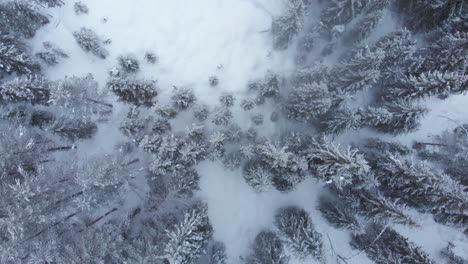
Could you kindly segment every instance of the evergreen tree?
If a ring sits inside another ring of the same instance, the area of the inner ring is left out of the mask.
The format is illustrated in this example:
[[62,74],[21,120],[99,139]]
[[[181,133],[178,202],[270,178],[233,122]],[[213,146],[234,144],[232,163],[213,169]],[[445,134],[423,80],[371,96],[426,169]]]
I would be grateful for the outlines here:
[[176,192],[177,195],[181,197],[192,197],[195,191],[199,190],[199,183],[200,177],[197,172],[193,169],[188,169],[187,171],[181,172],[177,172],[172,176],[170,185],[170,189]]
[[235,99],[233,95],[233,94],[228,93],[224,93],[220,96],[219,100],[222,105],[227,108],[232,107],[234,105]]
[[195,208],[185,214],[183,221],[177,224],[173,228],[165,231],[169,239],[164,250],[165,254],[163,257],[169,264],[193,264],[204,251],[212,232],[212,229],[208,219],[206,207],[202,205]]
[[432,71],[428,72],[424,72],[417,76],[412,75],[403,77],[400,82],[389,88],[385,97],[386,100],[394,100],[398,98],[417,99],[429,96],[437,96],[441,99],[445,99],[452,94],[460,94],[466,92],[468,89],[468,77],[464,74],[456,72],[447,72]]
[[395,231],[388,227],[385,227],[379,224],[369,224],[366,228],[365,233],[356,233],[353,235],[351,245],[356,249],[364,251],[370,259],[380,264],[393,264],[397,263],[406,264],[431,264],[436,263],[428,257],[429,256],[418,247],[410,242],[404,237],[399,234]]
[[368,126],[376,129],[385,133],[394,133],[392,134],[408,133],[416,130],[419,126],[419,120],[428,110],[418,105],[413,104],[406,100],[397,100],[397,101],[386,103],[381,107],[368,107],[365,109],[359,109],[355,112],[353,112],[348,109],[343,109],[337,112],[327,120],[323,121],[324,129],[326,133],[333,134],[339,134],[346,130],[359,129]]
[[364,218],[364,219],[378,223],[384,223],[389,220],[396,223],[412,225],[416,224],[407,214],[402,206],[395,201],[393,201],[385,197],[377,191],[371,188],[367,189],[361,187],[353,188],[348,186],[340,190],[335,188],[334,192],[340,200],[343,200],[346,206]]
[[244,167],[243,172],[243,176],[247,184],[253,188],[257,192],[265,192],[273,189],[273,175],[271,171],[265,165],[260,162],[252,160],[248,162]]
[[34,37],[36,31],[43,26],[49,23],[49,19],[45,16],[41,14],[37,11],[31,8],[29,4],[18,1],[5,1],[0,4],[0,28],[6,31],[26,38],[30,38]]
[[185,110],[189,108],[195,104],[196,100],[196,98],[193,89],[186,87],[174,87],[174,89],[172,97],[171,96],[173,107],[179,110]]
[[442,223],[449,223],[466,226],[468,222],[468,199],[460,184],[452,179],[447,175],[441,174],[424,164],[413,164],[408,161],[402,160],[395,156],[390,155],[380,163],[377,179],[380,182],[385,194],[401,201],[408,205],[416,208],[423,212],[430,212],[435,216],[435,220]]
[[203,104],[199,104],[195,106],[193,112],[194,110],[194,116],[199,122],[203,122],[206,120],[207,120],[209,113],[209,109],[207,105]]
[[350,147],[344,148],[325,138],[321,139],[314,139],[312,142],[308,151],[308,157],[309,164],[315,176],[329,183],[333,183],[337,186],[343,186],[351,183],[369,171],[369,167],[362,154],[358,154],[358,150]]
[[274,38],[273,45],[275,49],[286,49],[289,45],[295,35],[297,35],[303,26],[303,21],[306,13],[307,5],[307,1],[301,0],[290,0],[287,7],[286,14],[275,19],[273,21],[271,30]]
[[0,84],[0,99],[1,101],[10,103],[25,102],[33,104],[38,104],[47,105],[50,103],[51,91],[51,86],[55,84],[43,78],[38,76],[30,75],[31,76],[21,77],[15,78],[9,81]]
[[325,264],[324,251],[324,247],[322,237],[322,235],[316,231],[309,215],[304,209],[292,206],[280,209],[275,218],[275,223],[279,231],[279,236],[284,243],[294,251],[299,257],[304,258],[310,256]]
[[290,259],[285,255],[282,243],[281,241],[275,233],[270,231],[261,231],[256,237],[253,243],[253,253],[248,259],[247,264],[288,264]]
[[384,9],[390,4],[390,0],[375,0],[370,2],[364,9],[364,15],[351,29],[346,35],[346,39],[351,42],[359,42],[367,38],[381,20],[383,15]]
[[362,228],[361,224],[354,214],[353,210],[338,199],[326,196],[322,196],[319,201],[319,209],[325,219],[334,227],[347,229],[353,232],[361,232]]
[[252,110],[255,106],[255,101],[249,99],[246,99],[242,100],[242,101],[240,105],[241,105],[241,107],[245,110],[243,111],[248,111]]
[[26,52],[23,44],[19,43],[15,37],[11,35],[5,34],[4,32],[0,32],[0,76],[4,74],[9,74],[15,72],[19,74],[30,74],[38,72],[40,69],[40,67]]
[[433,41],[421,52],[425,59],[422,66],[425,70],[429,71],[454,72],[458,71],[466,75],[467,71],[467,57],[468,53],[467,49],[468,43],[468,32],[459,31],[455,32],[442,32],[440,37]]
[[336,25],[346,24],[358,15],[365,8],[367,4],[371,3],[374,1],[354,0],[334,0],[329,2],[327,6],[322,10],[321,15],[321,22],[325,24],[327,27],[331,28]]
[[90,52],[94,55],[103,59],[104,59],[108,56],[108,52],[102,45],[102,41],[95,32],[88,28],[83,27],[79,30],[74,32],[73,35],[79,46],[84,50],[88,52]]
[[348,93],[354,93],[357,91],[370,88],[377,83],[380,77],[380,66],[384,57],[383,51],[379,49],[375,50],[371,50],[367,47],[365,47],[351,52],[340,64],[331,70],[331,76],[330,78],[331,82],[329,85],[331,91],[340,91]]
[[144,106],[151,107],[154,103],[154,99],[158,94],[158,89],[156,85],[156,81],[147,81],[133,80],[117,78],[112,78],[107,84],[108,89],[117,95],[121,101],[139,106]]
[[398,0],[397,3],[399,10],[406,15],[405,18],[406,26],[412,30],[423,31],[427,31],[441,25],[448,20],[454,20],[463,16],[466,12],[466,3],[462,0],[437,0],[433,1],[415,0]]
[[288,118],[293,120],[304,121],[309,121],[327,112],[331,108],[332,104],[333,98],[331,94],[328,89],[328,86],[324,83],[311,83],[309,84],[301,85],[294,88],[288,97],[285,108],[287,113]]
[[222,107],[216,107],[213,112],[212,119],[212,123],[218,126],[227,126],[231,122],[233,118],[233,114],[232,113],[228,108]]
[[129,73],[133,73],[137,72],[140,68],[140,66],[138,60],[132,56],[120,56],[118,59],[119,65],[124,72]]
[[83,2],[79,1],[77,2],[75,2],[74,7],[75,14],[78,15],[88,14],[89,10],[88,8]]
[[210,247],[209,256],[209,260],[208,264],[226,264],[227,259],[226,252],[226,248],[223,242],[214,242]]
[[465,171],[468,165],[468,134],[467,129],[468,125],[464,124],[457,127],[451,131],[447,131],[440,135],[434,136],[432,141],[428,142],[415,142],[412,147],[416,150],[419,158],[433,162],[442,168],[450,177],[464,185],[466,190],[466,186],[468,186],[468,177],[466,177]]

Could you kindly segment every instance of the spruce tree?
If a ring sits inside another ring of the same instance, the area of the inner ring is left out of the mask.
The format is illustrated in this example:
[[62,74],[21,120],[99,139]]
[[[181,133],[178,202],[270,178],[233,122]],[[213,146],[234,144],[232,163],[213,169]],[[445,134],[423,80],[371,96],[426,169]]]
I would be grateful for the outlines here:
[[197,260],[200,255],[204,252],[212,233],[212,229],[207,216],[207,208],[203,205],[196,207],[189,212],[186,213],[183,220],[170,229],[166,230],[166,234],[169,240],[165,246],[163,258],[170,264],[190,264]]
[[374,1],[354,0],[335,0],[329,2],[327,6],[322,10],[321,15],[321,22],[325,24],[327,27],[331,28],[336,25],[340,25],[348,23],[360,13],[363,12],[362,11],[368,3]]
[[98,57],[104,59],[108,56],[108,52],[103,46],[103,42],[98,36],[95,32],[88,28],[83,27],[79,30],[74,32],[73,35],[78,44],[81,48],[87,52],[89,52]]
[[11,103],[26,102],[32,104],[36,104],[47,105],[50,103],[51,91],[51,87],[55,84],[43,78],[38,76],[31,75],[29,76],[15,78],[9,81],[0,84],[0,101]]
[[185,110],[189,108],[195,104],[196,100],[196,98],[193,89],[186,87],[174,87],[174,89],[172,97],[171,96],[173,107],[179,110]]
[[289,248],[301,258],[311,256],[322,263],[325,263],[324,250],[322,235],[316,231],[309,214],[303,209],[293,206],[280,209],[276,215],[275,219],[275,223],[279,231],[279,237]]
[[314,174],[313,175],[329,183],[332,183],[337,186],[343,186],[351,183],[355,180],[360,178],[364,174],[370,170],[367,162],[357,149],[352,149],[351,147],[343,148],[339,145],[335,144],[328,139],[323,138],[321,139],[314,139],[310,146],[307,156],[309,164]]
[[377,173],[377,179],[380,183],[385,194],[402,202],[423,212],[429,212],[433,214],[436,221],[443,223],[449,223],[462,226],[466,226],[468,222],[468,198],[461,185],[452,179],[447,175],[438,172],[424,164],[412,163],[406,160],[398,158],[397,156],[390,155],[380,162],[380,169]]
[[19,1],[5,1],[0,4],[0,28],[5,31],[27,38],[32,38],[35,34],[38,29],[45,25],[49,23],[49,19],[45,16],[34,9],[27,3]]
[[108,89],[117,95],[121,101],[132,104],[136,106],[145,106],[149,107],[155,104],[154,98],[158,95],[158,89],[156,85],[156,81],[136,80],[118,78],[114,78],[107,82]]
[[356,217],[354,212],[351,207],[346,206],[340,199],[334,198],[327,195],[323,195],[320,199],[318,208],[322,214],[323,217],[333,226],[337,228],[342,228],[347,229],[353,232],[362,232],[362,227],[360,221]]
[[285,255],[282,243],[281,241],[275,233],[271,231],[261,231],[256,237],[252,245],[253,251],[251,255],[246,262],[249,264],[288,264],[290,259]]
[[441,99],[445,99],[451,95],[465,93],[468,89],[468,77],[464,74],[457,72],[448,72],[430,71],[428,72],[424,72],[417,76],[412,75],[401,78],[399,83],[395,84],[389,88],[385,97],[386,100],[394,100],[398,98],[414,99],[418,99],[430,96],[436,96]]
[[331,108],[333,100],[333,96],[329,91],[328,86],[324,83],[309,83],[311,84],[306,84],[295,87],[290,93],[287,101],[285,107],[287,114],[288,118],[293,120],[304,121],[310,121],[315,118],[327,112]]
[[385,54],[379,49],[371,50],[367,47],[363,48],[360,48],[351,52],[339,65],[334,67],[331,71],[331,76],[330,78],[331,82],[329,85],[331,91],[339,91],[347,93],[354,93],[357,91],[370,88],[377,83],[380,77],[380,66]]
[[405,264],[431,264],[435,263],[426,253],[421,250],[421,248],[408,241],[408,240],[389,227],[378,224],[369,224],[366,228],[364,233],[355,233],[352,237],[351,245],[356,249],[364,251],[370,259],[380,264],[394,264],[398,263]]
[[290,0],[287,4],[286,14],[275,19],[273,21],[271,30],[273,35],[273,45],[275,49],[286,49],[289,45],[295,35],[297,35],[303,26],[303,21],[306,13],[307,5],[307,1],[303,0]]
[[0,31],[0,76],[4,74],[18,73],[19,74],[32,74],[37,72],[40,70],[40,66],[27,54],[23,44],[19,43],[17,39],[13,36]]

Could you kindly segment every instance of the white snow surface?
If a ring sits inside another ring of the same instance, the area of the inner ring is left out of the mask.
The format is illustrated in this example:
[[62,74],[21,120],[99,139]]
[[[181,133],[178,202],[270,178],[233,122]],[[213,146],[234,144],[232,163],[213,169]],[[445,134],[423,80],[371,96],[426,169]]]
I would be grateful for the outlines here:
[[[103,88],[111,68],[117,66],[117,56],[129,54],[136,56],[141,63],[140,77],[148,79],[157,79],[163,95],[169,93],[173,86],[190,86],[194,88],[198,98],[208,104],[217,104],[219,94],[223,91],[229,91],[241,96],[246,89],[248,81],[264,76],[267,71],[288,72],[293,68],[293,57],[291,51],[279,52],[272,51],[271,38],[268,31],[271,25],[272,17],[282,13],[285,0],[82,0],[90,9],[89,15],[75,15],[72,1],[60,8],[46,10],[51,16],[52,22],[38,32],[32,44],[34,51],[41,50],[43,41],[50,41],[62,47],[71,57],[46,72],[51,79],[58,79],[68,76],[83,76],[91,72]],[[204,162],[198,167],[202,178],[199,196],[208,203],[210,220],[214,228],[214,238],[226,244],[229,263],[240,263],[240,259],[248,254],[256,234],[263,229],[274,229],[273,223],[275,211],[282,206],[293,205],[301,206],[310,213],[316,228],[323,236],[327,252],[328,263],[337,263],[334,252],[348,258],[347,263],[365,264],[371,263],[364,253],[353,250],[349,247],[350,236],[348,232],[336,229],[327,224],[315,207],[322,185],[310,178],[299,185],[295,191],[285,194],[274,191],[262,194],[255,193],[244,181],[240,172],[227,171],[220,163]],[[439,225],[421,215],[424,226],[416,228],[394,227],[400,232],[422,247],[435,259],[439,259],[438,252],[450,241],[461,247],[460,252],[468,252],[468,239],[457,230]],[[432,111],[423,121],[422,131],[398,139],[409,143],[416,138],[420,139],[455,126],[454,122],[442,117],[447,116],[462,122],[467,121],[466,110],[467,96],[454,96],[454,99],[430,101]],[[106,46],[111,55],[104,60],[85,52],[76,44],[72,33],[82,27],[89,27],[104,39],[111,39],[112,43]],[[88,144],[92,152],[107,150],[121,137],[115,125],[99,131],[97,144]],[[159,59],[154,66],[143,61],[144,52],[154,52]],[[221,80],[218,88],[209,87],[208,80],[210,76],[216,76]],[[292,259],[291,264],[314,263],[314,261]],[[125,112],[117,110],[115,115],[124,115]],[[358,137],[361,131],[353,134]]]

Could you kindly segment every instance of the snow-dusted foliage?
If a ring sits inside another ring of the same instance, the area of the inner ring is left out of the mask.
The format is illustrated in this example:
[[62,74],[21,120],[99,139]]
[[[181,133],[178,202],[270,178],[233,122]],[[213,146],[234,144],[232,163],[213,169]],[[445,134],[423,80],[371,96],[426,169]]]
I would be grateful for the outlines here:
[[109,0],[0,0],[0,264],[116,263],[175,264],[295,264],[303,263],[378,264],[466,263],[468,248],[468,183],[467,58],[468,5],[462,0],[261,0],[137,1]]
[[108,56],[108,52],[103,46],[103,42],[96,33],[92,30],[84,27],[79,30],[74,32],[73,35],[79,46],[84,50],[88,52],[90,52],[94,55],[103,59],[104,59]]
[[205,248],[211,235],[211,227],[209,223],[205,206],[202,205],[186,213],[183,220],[172,228],[167,230],[166,233],[169,238],[169,240],[165,246],[163,258],[171,264],[187,264],[192,263],[206,250]]
[[289,264],[289,258],[285,254],[283,246],[281,241],[275,233],[271,231],[261,231],[256,237],[253,243],[252,247],[253,251],[251,256],[248,258],[247,263],[250,264]]
[[389,227],[377,224],[371,224],[365,228],[365,232],[361,234],[354,234],[351,242],[352,246],[365,252],[369,257],[377,263],[387,264],[394,263],[404,263],[431,264],[435,262],[429,258],[429,256],[418,247],[408,241],[408,239],[400,235]]
[[121,101],[139,106],[142,105],[151,106],[155,103],[154,99],[158,94],[158,90],[156,85],[156,81],[136,80],[117,78],[112,78],[107,84],[108,89],[117,95]]
[[279,231],[279,235],[286,245],[292,249],[298,256],[302,258],[310,256],[323,263],[325,263],[324,252],[324,247],[322,235],[316,231],[311,219],[306,211],[297,207],[286,207],[279,210],[276,216],[275,223]]
[[4,74],[16,73],[21,74],[31,74],[37,72],[40,68],[39,66],[30,55],[27,54],[25,49],[23,45],[13,36],[8,34],[3,31],[0,31],[0,76]]
[[357,149],[353,149],[350,147],[344,148],[339,145],[335,144],[327,138],[321,139],[314,139],[308,152],[309,163],[314,172],[316,177],[320,178],[328,183],[332,183],[338,186],[346,185],[352,183],[353,180],[361,178],[370,169],[362,154],[359,154]]

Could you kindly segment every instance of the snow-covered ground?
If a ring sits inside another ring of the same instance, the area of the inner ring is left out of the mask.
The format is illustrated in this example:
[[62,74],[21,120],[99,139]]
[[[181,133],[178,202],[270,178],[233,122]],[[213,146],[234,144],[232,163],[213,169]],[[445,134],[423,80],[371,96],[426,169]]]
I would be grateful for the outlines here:
[[[192,86],[199,99],[209,104],[215,104],[220,93],[225,90],[240,95],[247,89],[247,81],[264,76],[267,71],[287,72],[293,68],[293,56],[287,51],[279,53],[272,51],[269,30],[273,16],[281,13],[285,1],[279,0],[87,0],[82,2],[88,6],[90,11],[88,15],[75,16],[72,3],[61,8],[48,10],[52,17],[51,24],[40,30],[33,41],[34,50],[40,50],[43,41],[55,42],[69,53],[70,58],[48,71],[49,77],[56,79],[74,75],[81,76],[92,73],[103,87],[110,69],[117,65],[117,56],[129,54],[136,56],[142,63],[141,77],[148,79],[157,79],[163,95],[169,93],[173,86]],[[353,251],[349,245],[349,234],[333,228],[326,224],[315,207],[321,185],[313,180],[306,180],[294,191],[285,195],[275,191],[264,194],[256,194],[244,181],[240,173],[227,171],[219,164],[204,161],[198,169],[202,177],[200,196],[208,203],[210,219],[213,225],[215,238],[226,244],[230,263],[239,263],[239,257],[246,255],[256,234],[263,228],[273,228],[273,217],[276,210],[285,205],[298,205],[310,212],[318,231],[323,234],[330,263],[334,263],[332,251],[348,258],[346,262],[360,264],[371,263],[364,253]],[[416,138],[424,138],[456,125],[442,115],[457,120],[466,120],[467,96],[455,96],[449,101],[430,101],[432,111],[423,121],[421,131],[402,138],[408,142]],[[426,250],[437,260],[437,251],[451,241],[466,246],[462,251],[468,251],[468,241],[465,236],[450,228],[422,219],[428,225],[423,228],[396,228]],[[86,53],[76,44],[72,33],[82,27],[90,27],[102,37],[113,41],[105,47],[111,52],[106,61]],[[119,136],[116,126],[112,126],[107,130],[101,130],[98,139],[101,144],[97,148],[112,144]],[[154,66],[143,61],[144,52],[154,52],[158,57],[158,61]],[[215,74],[221,80],[218,88],[209,87],[208,79]],[[297,260],[290,264],[312,263],[311,259],[301,262]]]

